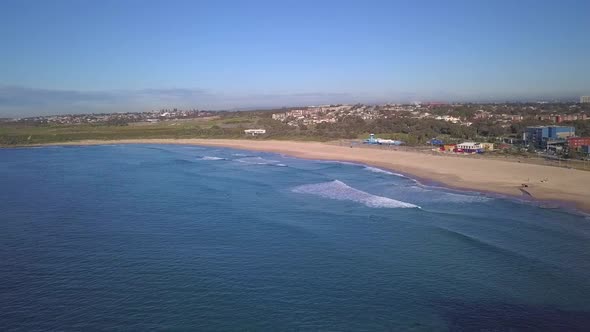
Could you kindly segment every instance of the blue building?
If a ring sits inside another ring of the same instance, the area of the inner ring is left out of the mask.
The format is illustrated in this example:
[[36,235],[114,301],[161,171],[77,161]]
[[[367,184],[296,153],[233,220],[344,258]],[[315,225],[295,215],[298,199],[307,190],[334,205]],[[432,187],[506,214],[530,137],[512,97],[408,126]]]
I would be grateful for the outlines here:
[[545,148],[549,142],[564,142],[569,137],[575,136],[575,127],[557,126],[536,126],[534,127],[527,127],[525,131],[525,140],[527,144],[531,144],[538,148]]
[[443,141],[439,139],[434,138],[430,140],[429,139],[428,144],[433,145],[440,146],[444,144],[444,142]]
[[536,147],[540,147],[543,140],[543,139],[547,139],[549,137],[549,133],[548,127],[545,127],[539,126],[537,127],[527,127],[525,131],[525,135],[524,139],[526,143],[527,144],[531,144]]
[[554,140],[567,139],[567,138],[575,136],[575,128],[573,127],[555,126],[551,126],[553,127],[548,127],[549,135],[549,139]]
[[377,138],[374,134],[370,134],[369,138],[363,141],[363,144],[368,144],[387,145],[400,145],[404,144],[404,142],[396,140],[386,139]]

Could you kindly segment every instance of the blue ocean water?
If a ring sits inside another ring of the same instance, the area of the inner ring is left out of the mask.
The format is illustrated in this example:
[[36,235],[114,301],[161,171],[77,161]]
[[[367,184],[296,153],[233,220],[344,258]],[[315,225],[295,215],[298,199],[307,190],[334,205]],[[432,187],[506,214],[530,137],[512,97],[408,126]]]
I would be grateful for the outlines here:
[[527,202],[432,187],[391,172],[355,164],[304,160],[266,153],[180,145],[110,145],[83,147],[52,147],[0,150],[0,330],[359,330],[470,331],[474,330],[513,331],[541,330],[572,331],[590,329],[590,218],[560,209],[544,209]]

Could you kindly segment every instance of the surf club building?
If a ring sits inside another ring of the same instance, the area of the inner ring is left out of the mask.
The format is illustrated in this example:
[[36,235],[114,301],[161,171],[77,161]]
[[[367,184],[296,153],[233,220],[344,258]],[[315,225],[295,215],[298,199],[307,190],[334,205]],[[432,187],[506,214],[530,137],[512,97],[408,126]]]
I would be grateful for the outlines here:
[[457,145],[454,151],[454,152],[467,153],[483,153],[484,149],[484,148],[481,143],[469,142],[463,142],[465,143],[457,144]]

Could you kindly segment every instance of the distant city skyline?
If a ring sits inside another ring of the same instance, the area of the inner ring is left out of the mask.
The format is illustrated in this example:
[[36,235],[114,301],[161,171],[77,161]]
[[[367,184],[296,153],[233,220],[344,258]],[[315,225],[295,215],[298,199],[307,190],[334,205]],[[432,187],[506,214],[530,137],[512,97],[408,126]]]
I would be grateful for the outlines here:
[[469,1],[420,1],[416,2],[372,1],[348,3],[340,1],[210,1],[111,1],[89,2],[57,0],[49,2],[3,0],[0,21],[0,118],[67,113],[143,111],[165,107],[211,109],[262,108],[342,103],[372,103],[426,101],[469,102],[558,100],[576,101],[590,93],[590,44],[581,42],[590,30],[589,1],[495,1],[488,3]]

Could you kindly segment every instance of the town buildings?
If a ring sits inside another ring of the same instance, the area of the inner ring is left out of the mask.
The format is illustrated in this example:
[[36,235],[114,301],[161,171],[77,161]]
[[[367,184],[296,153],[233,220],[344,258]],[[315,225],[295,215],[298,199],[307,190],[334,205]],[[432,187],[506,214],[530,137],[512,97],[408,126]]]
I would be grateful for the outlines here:
[[535,126],[533,127],[528,127],[525,129],[524,138],[527,143],[532,145],[537,148],[547,148],[547,144],[564,143],[567,138],[575,136],[575,127],[557,126]]
[[590,96],[581,96],[580,99],[580,103],[590,103]]
[[202,111],[194,109],[183,110],[174,108],[175,109],[165,109],[142,112],[109,113],[87,114],[70,114],[43,116],[13,119],[13,122],[35,123],[42,124],[64,124],[68,125],[87,124],[117,124],[143,122],[151,122],[151,123],[168,120],[189,119],[214,116],[216,112],[208,111]]
[[586,105],[575,103],[557,103],[553,104],[547,103],[507,103],[505,104],[433,104],[392,104],[368,105],[359,104],[351,105],[334,105],[312,106],[273,113],[272,119],[283,122],[291,126],[297,127],[302,125],[306,126],[323,123],[335,123],[347,117],[357,117],[366,120],[408,118],[421,119],[431,119],[443,121],[468,127],[481,122],[497,125],[505,129],[515,123],[527,120],[537,120],[549,123],[558,123],[590,120],[590,111]]

